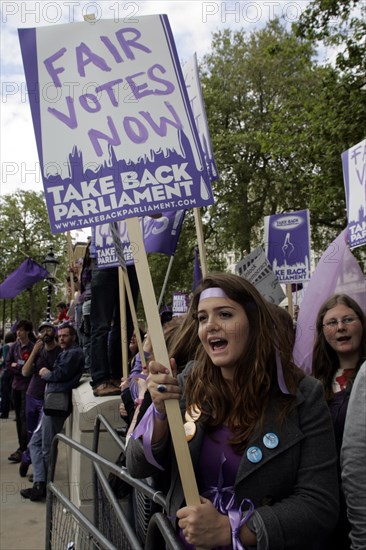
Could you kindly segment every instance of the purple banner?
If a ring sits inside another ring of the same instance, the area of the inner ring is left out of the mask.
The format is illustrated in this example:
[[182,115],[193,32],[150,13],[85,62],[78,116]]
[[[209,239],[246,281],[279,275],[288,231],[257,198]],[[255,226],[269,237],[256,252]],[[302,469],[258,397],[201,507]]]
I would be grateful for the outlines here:
[[309,213],[308,209],[300,211],[269,216],[266,216],[264,220],[265,230],[266,252],[267,257],[278,280],[282,283],[295,283],[306,281],[310,279],[310,234]]
[[54,233],[160,212],[200,207],[214,202],[206,165],[169,23],[166,15],[152,15],[125,22],[110,20],[59,25],[29,29],[19,29],[19,36],[51,228]]
[[[144,239],[145,249],[147,253],[160,253],[168,255],[174,255],[177,245],[184,217],[185,211],[181,210],[176,212],[167,212],[159,218],[155,219],[147,216],[140,219]],[[114,267],[120,265],[115,250],[110,224],[103,224],[92,228],[92,237],[96,252],[97,264],[99,268]],[[134,243],[130,243],[126,222],[121,221],[117,223],[121,242],[121,250],[127,265],[133,264]]]
[[343,153],[342,154],[342,160],[346,200],[348,224],[348,235],[349,245],[351,249],[358,247],[366,243],[366,139]]
[[0,286],[0,298],[5,299],[14,298],[25,289],[29,288],[39,281],[46,278],[48,274],[47,270],[28,257],[18,268],[7,277]]

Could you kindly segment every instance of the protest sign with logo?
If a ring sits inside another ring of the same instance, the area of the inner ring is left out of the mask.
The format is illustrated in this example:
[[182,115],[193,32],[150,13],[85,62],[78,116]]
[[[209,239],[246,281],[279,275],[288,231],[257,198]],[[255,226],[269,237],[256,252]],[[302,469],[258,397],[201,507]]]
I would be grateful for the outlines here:
[[152,15],[129,21],[110,20],[26,29],[19,29],[20,42],[51,228],[54,233],[160,212],[203,206],[213,203],[210,181],[168,19],[166,15]]
[[288,284],[302,282],[310,280],[310,234],[309,213],[308,209],[294,212],[268,216],[264,218],[266,253],[267,257],[278,280],[282,283]]
[[[82,23],[19,30],[21,48],[51,229],[54,233],[126,219],[129,237],[135,248],[133,257],[156,361],[171,368],[159,315],[142,233],[138,217],[191,208],[195,211],[214,202],[207,170],[168,19],[166,15],[152,15],[129,20],[92,21],[89,17]],[[190,505],[198,504],[200,500],[191,459],[184,433],[179,403],[172,399],[164,402],[186,502]]]
[[[147,253],[160,253],[168,255],[174,255],[176,248],[184,217],[185,211],[181,210],[176,212],[166,212],[159,218],[144,217],[140,219],[144,239],[145,249]],[[119,258],[115,251],[115,246],[110,224],[104,224],[92,227],[92,236],[96,251],[97,264],[98,268],[116,267],[120,265]],[[128,234],[127,226],[125,221],[114,222],[118,229],[118,231],[123,253],[124,261],[126,265],[130,265],[134,263],[134,243],[131,243]]]
[[264,298],[273,303],[280,304],[285,297],[285,295],[277,278],[274,273],[262,247],[257,247],[256,249],[242,259],[235,267],[236,273],[250,282],[254,285]]
[[342,153],[342,160],[346,200],[348,224],[348,239],[350,248],[353,249],[366,243],[366,139]]

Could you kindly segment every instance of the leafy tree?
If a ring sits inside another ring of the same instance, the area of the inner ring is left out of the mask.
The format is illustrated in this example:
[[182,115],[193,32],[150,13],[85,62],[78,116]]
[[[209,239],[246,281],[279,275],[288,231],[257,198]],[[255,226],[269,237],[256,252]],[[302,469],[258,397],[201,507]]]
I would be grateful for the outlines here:
[[[194,249],[197,244],[196,230],[194,220],[193,210],[187,210],[178,243],[177,249],[172,262],[171,268],[162,302],[162,304],[166,304],[171,305],[173,291],[181,291],[190,294],[193,288]],[[166,274],[169,266],[170,258],[161,254],[149,254],[149,263],[157,302],[163,287]],[[222,256],[222,250],[213,247],[209,238],[206,251],[208,267],[209,270],[222,270],[226,267],[225,262]]]
[[[9,276],[26,258],[30,257],[41,265],[51,246],[56,257],[60,262],[58,277],[60,277],[59,273],[65,273],[66,251],[66,235],[52,235],[50,229],[43,192],[23,191],[18,190],[15,194],[3,196],[0,205],[1,256],[2,262],[0,276],[1,282]],[[4,300],[2,315],[11,321],[22,318],[28,318],[36,325],[41,320],[45,318],[46,304],[46,291],[42,289],[46,283],[40,282],[21,293],[13,300]],[[54,296],[53,305],[58,298]],[[13,314],[11,320],[10,315],[11,308]]]
[[366,64],[366,5],[364,0],[313,0],[302,14],[298,23],[293,27],[299,36],[307,37],[315,41],[322,41],[326,44],[338,48],[336,63],[338,68],[347,73],[352,80],[354,85],[359,88],[365,84]]
[[[210,210],[210,228],[213,236],[219,235],[225,246],[248,252],[258,238],[264,215],[277,212],[291,204],[291,209],[304,208],[308,201],[308,186],[305,182],[304,171],[294,169],[300,162],[296,154],[299,144],[298,127],[303,124],[307,113],[302,101],[312,96],[312,86],[317,82],[312,57],[314,52],[311,43],[299,40],[275,20],[268,24],[266,28],[248,36],[242,31],[233,33],[227,29],[214,35],[212,45],[212,53],[205,57],[202,65],[204,94],[215,155],[221,177],[214,186],[216,203]],[[286,128],[287,148],[273,153],[271,135],[278,133],[281,125],[281,132]]]
[[263,217],[270,214],[308,208],[311,214],[313,244],[317,253],[324,250],[327,245],[346,224],[344,190],[341,161],[341,153],[362,138],[363,125],[358,125],[361,119],[365,120],[365,97],[349,86],[347,80],[335,68],[318,66],[315,62],[313,44],[281,26],[279,20],[271,21],[264,29],[247,36],[243,31],[233,33],[228,30],[214,34],[211,53],[205,57],[201,66],[203,90],[215,156],[221,178],[214,183],[215,205],[209,209],[210,220],[207,229],[208,238],[217,242],[222,249],[234,249],[240,254],[263,242]]

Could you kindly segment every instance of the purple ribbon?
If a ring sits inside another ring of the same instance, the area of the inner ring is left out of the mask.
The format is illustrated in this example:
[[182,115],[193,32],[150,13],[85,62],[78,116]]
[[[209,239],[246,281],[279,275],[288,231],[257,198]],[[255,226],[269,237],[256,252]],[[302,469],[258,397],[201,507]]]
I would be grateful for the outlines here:
[[[233,550],[245,550],[245,546],[243,546],[240,540],[240,530],[243,524],[249,520],[254,511],[254,505],[250,499],[244,498],[238,510],[235,507],[235,494],[233,486],[223,487],[224,478],[223,475],[223,466],[226,461],[226,457],[222,453],[220,469],[218,480],[217,487],[210,487],[208,491],[205,492],[203,496],[209,499],[219,512],[229,517],[232,534],[232,544]],[[248,510],[244,512],[243,508],[245,505],[249,506]]]
[[283,373],[282,364],[279,351],[278,352],[277,348],[275,353],[276,357],[277,378],[277,379],[279,387],[282,393],[286,394],[290,394],[289,390],[288,390],[285,382]]
[[152,452],[152,436],[154,427],[154,423],[156,414],[153,402],[146,411],[135,430],[132,432],[131,437],[135,440],[142,436],[144,453],[147,461],[154,466],[163,471],[164,469],[155,459]]
[[209,499],[218,511],[223,514],[227,516],[227,506],[233,502],[234,492],[234,486],[223,487],[224,480],[223,475],[223,466],[226,461],[226,458],[224,454],[222,454],[218,481],[217,486],[211,486],[202,496]]
[[[240,505],[239,509],[230,508],[234,503],[234,495],[231,500],[233,501],[228,504],[227,510],[232,532],[232,544],[233,550],[245,550],[245,546],[241,543],[240,538],[240,530],[243,524],[247,522],[253,514],[254,510],[254,505],[250,499],[244,498]],[[244,514],[243,505],[248,505],[249,507]]]

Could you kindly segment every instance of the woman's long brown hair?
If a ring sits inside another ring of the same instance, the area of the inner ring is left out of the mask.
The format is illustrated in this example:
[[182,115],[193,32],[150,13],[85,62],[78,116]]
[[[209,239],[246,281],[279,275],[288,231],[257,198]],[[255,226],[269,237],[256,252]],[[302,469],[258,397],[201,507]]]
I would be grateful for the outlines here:
[[[234,435],[231,441],[233,445],[243,446],[254,430],[257,423],[263,421],[265,411],[271,393],[275,392],[283,402],[281,413],[283,419],[294,402],[294,397],[299,381],[304,375],[292,362],[292,353],[291,340],[288,336],[289,328],[266,302],[252,284],[237,275],[221,273],[214,273],[208,275],[195,291],[191,305],[191,314],[196,315],[201,292],[205,289],[215,287],[221,288],[229,298],[242,306],[248,318],[249,324],[249,333],[246,346],[235,370],[232,388],[229,387],[221,373],[221,369],[214,365],[202,346],[198,347],[194,367],[187,378],[185,393],[187,407],[196,404],[205,414],[205,423],[212,427],[227,424]],[[280,354],[285,381],[291,396],[282,395],[278,385],[276,365],[276,352]],[[194,329],[198,332],[198,320]]]
[[317,316],[316,325],[317,334],[313,352],[312,367],[312,372],[313,376],[320,380],[323,384],[326,400],[332,399],[334,393],[332,388],[334,376],[340,365],[338,356],[334,349],[329,345],[325,338],[323,328],[324,317],[329,310],[340,304],[344,305],[353,310],[361,322],[362,328],[362,332],[361,343],[359,353],[359,359],[350,382],[351,384],[355,377],[366,355],[366,318],[361,308],[356,301],[346,294],[335,294],[326,300],[320,308]]

